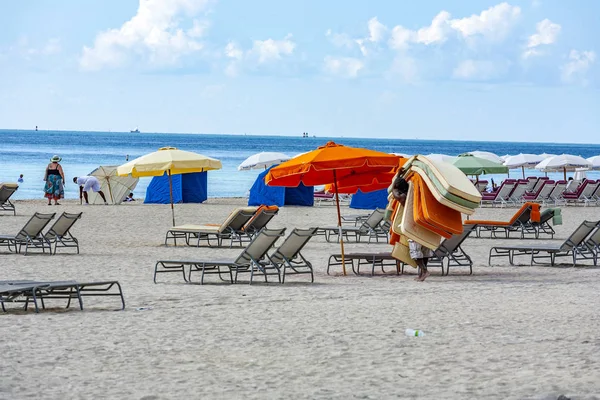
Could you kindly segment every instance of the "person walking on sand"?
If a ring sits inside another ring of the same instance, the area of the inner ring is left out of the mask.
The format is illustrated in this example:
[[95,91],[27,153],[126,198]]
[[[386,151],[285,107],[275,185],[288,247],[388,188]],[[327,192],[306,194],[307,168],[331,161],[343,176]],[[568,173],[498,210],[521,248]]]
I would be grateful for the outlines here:
[[50,160],[50,162],[47,167],[44,178],[45,183],[44,190],[44,195],[48,200],[48,205],[52,205],[51,201],[54,200],[54,205],[61,205],[58,201],[64,197],[64,181],[65,183],[64,173],[61,165],[59,164],[62,159],[58,155],[54,155]]
[[[418,277],[415,279],[419,281],[424,281],[430,274],[427,269],[427,265],[429,258],[433,256],[433,251],[425,246],[410,239],[408,239],[410,256],[417,264],[419,271]],[[393,196],[404,208],[409,188],[408,182],[399,176],[397,177],[393,184],[392,193]]]
[[79,187],[80,201],[84,196],[85,200],[85,204],[88,205],[89,203],[87,191],[92,190],[100,195],[103,200],[105,205],[108,205],[106,198],[104,194],[101,190],[100,184],[97,178],[93,176],[83,176],[79,177],[74,177],[73,182],[80,186]]

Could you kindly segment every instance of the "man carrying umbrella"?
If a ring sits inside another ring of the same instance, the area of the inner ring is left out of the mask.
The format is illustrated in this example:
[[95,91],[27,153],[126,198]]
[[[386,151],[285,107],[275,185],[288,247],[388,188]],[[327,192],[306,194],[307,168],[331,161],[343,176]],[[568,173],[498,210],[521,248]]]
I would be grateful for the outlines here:
[[[428,259],[433,256],[432,250],[410,239],[408,239],[410,256],[416,263],[419,269],[419,273],[417,279],[415,280],[424,281],[430,274],[427,269]],[[393,182],[392,193],[393,196],[404,208],[409,188],[408,182],[399,174],[395,181]]]
[[80,186],[79,187],[80,201],[84,196],[85,200],[85,204],[87,205],[89,204],[87,191],[92,190],[100,195],[103,200],[105,205],[108,205],[106,198],[103,192],[102,192],[100,184],[97,178],[93,176],[83,176],[81,177],[74,177],[73,182]]

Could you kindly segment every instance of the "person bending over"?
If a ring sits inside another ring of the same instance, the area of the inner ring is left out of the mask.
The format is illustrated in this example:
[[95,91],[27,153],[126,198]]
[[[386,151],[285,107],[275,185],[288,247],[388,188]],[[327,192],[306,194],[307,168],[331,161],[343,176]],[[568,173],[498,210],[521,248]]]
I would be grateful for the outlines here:
[[89,204],[87,191],[92,190],[100,195],[103,200],[105,205],[108,205],[104,194],[101,190],[100,184],[97,178],[93,176],[82,176],[80,177],[74,177],[73,182],[79,185],[79,189],[80,199],[85,198],[85,205]]
[[[428,259],[433,256],[433,251],[425,246],[410,239],[408,239],[410,256],[417,264],[419,271],[418,276],[415,280],[424,281],[430,274],[427,269]],[[404,208],[409,188],[408,182],[405,179],[398,176],[394,182],[392,192],[393,196]]]

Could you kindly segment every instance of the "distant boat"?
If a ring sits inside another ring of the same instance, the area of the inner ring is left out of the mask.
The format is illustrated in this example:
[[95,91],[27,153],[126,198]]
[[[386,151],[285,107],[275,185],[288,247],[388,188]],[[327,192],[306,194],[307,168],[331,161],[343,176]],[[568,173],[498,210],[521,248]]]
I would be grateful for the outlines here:
[[130,131],[130,133],[140,133],[139,129],[138,128],[137,126],[135,129]]

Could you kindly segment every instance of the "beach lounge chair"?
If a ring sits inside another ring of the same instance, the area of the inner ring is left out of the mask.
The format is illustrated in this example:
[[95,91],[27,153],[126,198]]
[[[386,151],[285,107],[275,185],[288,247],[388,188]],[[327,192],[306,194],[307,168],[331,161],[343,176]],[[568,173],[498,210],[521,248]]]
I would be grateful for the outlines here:
[[[462,233],[454,235],[451,238],[443,240],[434,252],[434,256],[429,259],[428,268],[440,267],[443,276],[448,274],[450,266],[455,267],[468,266],[472,275],[472,260],[469,255],[465,253],[461,246],[464,241],[474,230],[477,225],[466,225]],[[350,265],[354,273],[360,275],[360,267],[363,265],[371,265],[371,275],[374,275],[376,266],[380,267],[385,274],[384,266],[391,266],[396,267],[396,274],[404,273],[404,263],[394,258],[390,252],[373,253],[363,252],[354,252],[343,255],[345,263]],[[328,261],[327,272],[328,275],[332,266],[342,266],[341,254],[331,254]],[[444,262],[446,262],[446,272],[444,272]]]
[[547,177],[539,177],[535,182],[535,183],[531,189],[527,191],[528,196],[529,195],[536,194],[543,185],[544,185],[545,181],[551,180]]
[[171,228],[168,230],[165,239],[165,245],[168,245],[168,240],[173,240],[175,246],[177,243],[177,239],[184,239],[189,247],[191,240],[197,240],[196,246],[199,247],[202,241],[206,241],[206,244],[210,247],[214,245],[221,246],[223,240],[230,239],[230,248],[235,240],[241,243],[241,237],[246,234],[241,230],[255,214],[258,207],[241,207],[232,211],[222,224],[188,225],[184,225]]
[[[393,266],[397,274],[400,274],[401,270],[401,261],[394,258],[390,252],[380,252],[376,253],[362,252],[353,252],[349,253],[345,253],[344,258],[345,264],[350,266],[354,274],[360,275],[360,267],[364,265],[371,265],[371,275],[375,275],[375,269],[377,266],[381,267],[383,273],[386,273],[384,267],[389,266]],[[341,254],[331,254],[328,260],[327,271],[328,276],[330,273],[330,268],[334,266],[342,266],[342,261]]]
[[269,222],[276,216],[279,210],[278,206],[260,206],[252,217],[244,226],[241,230],[244,235],[240,235],[240,240],[248,242],[261,230],[266,227]]
[[526,189],[526,193],[529,193],[533,191],[535,186],[539,180],[539,178],[537,177],[529,177],[527,178],[526,178],[528,182]]
[[533,202],[540,202],[542,203],[548,199],[548,197],[556,185],[555,181],[551,180],[543,180],[539,188],[535,193],[523,196],[524,201]]
[[428,260],[428,268],[433,267],[440,266],[442,270],[442,275],[444,275],[444,260],[446,260],[446,270],[445,275],[448,275],[450,267],[469,267],[469,274],[470,276],[473,272],[472,268],[473,262],[471,258],[461,247],[466,238],[476,229],[476,225],[469,225],[464,226],[463,233],[454,235],[450,238],[444,240],[434,252],[434,256]]
[[[584,221],[564,242],[553,244],[549,243],[543,244],[529,244],[510,246],[495,246],[490,249],[488,262],[491,266],[491,259],[497,257],[508,257],[510,265],[514,265],[514,257],[522,255],[527,255],[531,257],[530,265],[537,264],[549,264],[553,266],[557,257],[571,257],[573,266],[577,264],[577,257],[587,258],[584,253],[586,253],[584,243],[586,239],[590,234],[598,225],[598,221]],[[538,260],[544,260],[544,262],[538,262]]]
[[[341,235],[343,235],[345,240],[349,241],[351,237],[357,242],[359,242],[363,236],[368,236],[368,242],[370,243],[373,238],[377,243],[381,238],[384,242],[388,241],[388,231],[381,227],[381,223],[383,222],[385,215],[385,211],[381,209],[375,209],[367,219],[358,226],[352,227],[341,227]],[[319,235],[324,235],[327,242],[330,242],[332,237],[335,237],[339,242],[340,238],[340,228],[331,226],[332,227],[319,227],[317,233]]]
[[523,203],[523,197],[526,193],[529,182],[526,180],[519,179],[516,184],[515,187],[510,195],[509,200],[509,202],[514,203],[512,204],[518,205]]
[[41,249],[44,254],[47,247],[50,255],[52,251],[50,243],[45,237],[42,232],[43,230],[54,217],[56,213],[48,214],[44,214],[36,212],[16,235],[0,235],[0,246],[7,246],[9,251],[13,253],[13,247],[15,253],[20,253],[22,246],[25,246],[25,254],[26,256],[30,247]]
[[18,184],[14,183],[0,183],[0,211],[4,211],[13,212],[13,215],[16,215],[15,205],[9,201],[10,197],[15,193],[18,188]]
[[594,194],[600,185],[600,182],[592,180],[586,180],[579,186],[576,192],[572,193],[563,193],[563,199],[569,204],[583,204],[586,206],[595,202],[593,199]]
[[83,283],[75,281],[40,281],[23,280],[19,281],[0,281],[0,302],[2,306],[2,310],[6,313],[5,303],[23,303],[26,311],[30,302],[34,303],[35,313],[39,312],[38,300],[42,310],[46,308],[45,301],[52,299],[68,299],[66,308],[69,308],[73,299],[77,300],[81,310],[84,310],[83,297],[92,296],[96,297],[115,296],[120,298],[121,302],[121,310],[125,308],[125,302],[121,286],[118,281],[85,282]]
[[[279,271],[276,266],[260,262],[266,258],[267,253],[275,243],[285,232],[285,228],[277,229],[268,229],[264,228],[258,233],[241,253],[238,257],[230,260],[160,260],[156,262],[154,273],[154,283],[156,283],[156,276],[160,273],[182,273],[185,282],[191,282],[192,272],[201,272],[201,278],[200,283],[204,284],[204,276],[210,274],[217,274],[221,280],[224,280],[222,275],[225,275],[231,283],[237,283],[237,277],[239,272],[250,272],[250,283],[252,283],[255,272],[262,273],[267,283],[267,275],[277,275],[281,282]],[[185,269],[186,265],[189,269],[188,275],[186,278]],[[235,277],[231,273],[235,271]]]
[[301,251],[311,238],[316,235],[317,228],[302,229],[296,228],[285,238],[284,242],[271,254],[267,257],[268,261],[278,269],[281,273],[281,284],[285,283],[286,274],[310,274],[311,278],[311,283],[314,282],[314,277],[312,264],[301,254]]
[[69,247],[76,248],[78,255],[79,253],[79,245],[78,241],[70,232],[70,230],[77,220],[81,218],[82,212],[74,214],[63,212],[44,235],[47,240],[51,245],[54,244],[54,254],[56,254],[58,247]]
[[598,226],[587,239],[584,244],[586,246],[582,250],[582,254],[586,255],[588,259],[594,259],[594,265],[597,265],[600,254],[600,223]]
[[[538,203],[526,202],[521,207],[512,217],[509,221],[470,220],[463,221],[465,225],[477,225],[475,232],[477,238],[481,237],[481,233],[485,231],[490,231],[490,238],[497,238],[500,232],[504,238],[509,238],[511,232],[516,232],[520,233],[519,238],[525,238],[525,234],[533,234],[537,239],[536,231],[531,222],[532,210],[536,216],[540,216],[540,206]],[[536,217],[535,220],[540,219]]]
[[555,232],[553,228],[550,224],[550,221],[554,219],[556,213],[561,211],[559,209],[551,208],[547,208],[540,213],[540,221],[530,221],[531,225],[535,231],[535,238],[537,239],[543,234],[548,235],[552,239],[554,236]]
[[360,214],[342,215],[341,217],[342,223],[352,224],[352,225],[356,226],[360,224],[366,220],[371,214],[371,213],[367,214]]
[[483,193],[482,195],[481,204],[489,204],[493,206],[498,205],[507,205],[510,201],[510,196],[516,185],[518,181],[511,179],[505,179],[500,186],[496,192],[490,193]]
[[567,181],[563,180],[559,180],[554,187],[550,193],[549,193],[547,198],[543,200],[543,204],[554,204],[552,205],[565,204],[566,202],[562,196],[566,189]]

